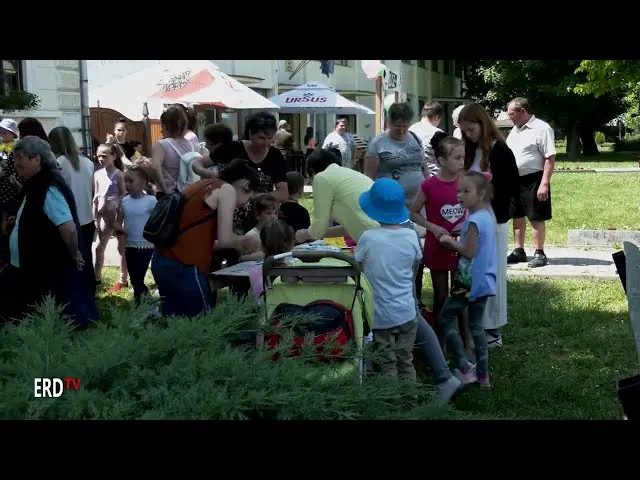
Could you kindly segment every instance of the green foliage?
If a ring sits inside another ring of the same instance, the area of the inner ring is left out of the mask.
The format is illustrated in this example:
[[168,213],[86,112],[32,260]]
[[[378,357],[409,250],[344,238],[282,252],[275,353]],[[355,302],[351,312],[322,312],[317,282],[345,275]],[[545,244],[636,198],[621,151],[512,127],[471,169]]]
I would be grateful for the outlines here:
[[623,112],[626,106],[623,92],[619,90],[607,92],[597,97],[591,94],[577,94],[575,88],[586,80],[587,74],[575,72],[581,64],[581,60],[475,60],[465,62],[467,95],[483,104],[492,110],[504,110],[508,102],[515,97],[520,96],[526,97],[537,115],[551,122],[568,132],[573,123],[586,132],[599,128]]
[[625,136],[625,138],[621,140],[616,138],[614,144],[615,144],[614,149],[615,152],[635,152],[640,151],[640,135],[628,135],[630,136]]
[[28,92],[11,90],[0,96],[0,108],[6,112],[12,112],[16,110],[34,110],[39,108],[41,103],[40,98],[36,95]]
[[[333,375],[332,365],[317,364],[308,348],[299,358],[272,359],[274,351],[258,351],[254,345],[237,346],[242,333],[255,328],[257,315],[254,305],[229,298],[210,313],[194,319],[170,318],[157,322],[144,321],[151,305],[146,301],[139,307],[126,307],[112,310],[109,325],[101,324],[82,333],[73,332],[50,299],[45,302],[38,312],[20,324],[0,330],[0,418],[5,419],[416,419],[461,418],[462,414],[447,407],[434,407],[432,387],[386,378],[375,377],[360,384],[356,374]],[[58,398],[34,398],[34,377],[81,377],[80,391],[68,391]],[[289,347],[286,338],[277,352],[284,354]],[[345,360],[352,360],[356,352],[348,351]]]
[[602,145],[604,141],[605,143],[606,138],[604,133],[599,131],[598,130],[595,134],[595,143],[598,145]]
[[574,91],[582,95],[588,95],[592,94],[598,96],[613,92],[626,91],[632,88],[637,88],[638,83],[640,83],[640,60],[582,60],[576,71],[577,74],[586,74],[586,78],[574,86]]

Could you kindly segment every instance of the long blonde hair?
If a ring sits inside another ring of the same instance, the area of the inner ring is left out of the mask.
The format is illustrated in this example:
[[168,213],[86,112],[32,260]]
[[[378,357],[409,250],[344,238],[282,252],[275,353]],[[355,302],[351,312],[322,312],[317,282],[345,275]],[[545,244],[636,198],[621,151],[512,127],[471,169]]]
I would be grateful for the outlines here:
[[497,127],[495,123],[484,108],[479,103],[469,103],[461,111],[458,118],[458,124],[465,122],[475,123],[480,125],[481,132],[478,144],[476,144],[467,138],[466,134],[462,131],[462,135],[465,145],[465,161],[464,166],[465,170],[469,170],[473,163],[478,145],[482,152],[482,157],[480,163],[480,168],[482,172],[489,171],[489,153],[491,146],[492,140],[500,141],[504,142],[504,138]]

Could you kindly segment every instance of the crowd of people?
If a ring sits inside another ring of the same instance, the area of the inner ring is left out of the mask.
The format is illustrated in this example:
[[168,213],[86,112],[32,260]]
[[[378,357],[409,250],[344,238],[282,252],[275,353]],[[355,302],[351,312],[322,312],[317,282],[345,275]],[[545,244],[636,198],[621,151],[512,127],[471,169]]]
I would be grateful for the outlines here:
[[[422,120],[412,126],[413,112],[408,103],[395,103],[387,110],[385,131],[370,141],[361,164],[355,159],[356,144],[346,133],[345,121],[338,119],[333,137],[320,148],[309,139],[305,174],[288,169],[282,151],[274,145],[274,137],[282,125],[268,112],[256,112],[248,118],[243,138],[234,142],[232,130],[221,124],[207,125],[202,144],[195,133],[196,113],[180,104],[169,107],[160,117],[164,138],[153,145],[150,158],[142,156],[140,143],[126,140],[126,124],[120,121],[96,151],[97,164],[79,152],[69,128],[57,126],[47,135],[38,120],[26,119],[18,124],[7,117],[0,122],[0,134],[3,140],[0,162],[0,199],[2,210],[0,290],[6,294],[0,305],[0,317],[4,322],[24,318],[45,294],[51,293],[80,327],[98,319],[94,293],[101,282],[106,244],[115,235],[120,256],[120,276],[112,291],[132,286],[136,303],[149,292],[144,279],[150,267],[160,295],[159,314],[195,316],[215,306],[217,293],[211,290],[208,276],[225,262],[229,265],[289,251],[297,244],[326,238],[345,237],[373,288],[374,314],[371,325],[374,342],[384,351],[380,372],[415,379],[414,345],[426,356],[442,399],[447,400],[472,382],[489,387],[488,347],[502,345],[501,329],[506,323],[507,222],[518,215],[530,217],[535,230],[540,231],[539,207],[530,202],[532,190],[551,177],[547,170],[523,181],[513,152],[484,107],[472,102],[454,111],[455,135],[449,136],[439,128],[443,108],[436,102],[428,102],[421,111]],[[175,241],[168,245],[151,243],[143,232],[159,200],[179,190],[181,202]],[[518,133],[524,124],[536,124],[524,99],[515,99],[509,106]],[[421,301],[424,268],[429,269],[434,289],[431,310]],[[306,181],[313,187],[313,215],[299,203]],[[245,295],[252,289],[248,279],[233,283],[232,294]],[[450,369],[445,355],[451,354],[457,368]],[[510,257],[521,255],[521,241]],[[91,243],[98,239],[94,260]],[[545,156],[556,154],[548,147]]]

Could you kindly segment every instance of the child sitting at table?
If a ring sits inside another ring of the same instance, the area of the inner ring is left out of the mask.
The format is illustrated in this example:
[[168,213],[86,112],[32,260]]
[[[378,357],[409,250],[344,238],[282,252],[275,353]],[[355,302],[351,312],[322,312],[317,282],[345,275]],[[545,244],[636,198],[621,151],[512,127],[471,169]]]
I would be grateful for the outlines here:
[[299,200],[302,195],[304,190],[305,178],[301,173],[295,171],[287,172],[287,182],[289,195],[288,200],[280,205],[279,217],[283,220],[295,231],[309,228],[311,223],[309,212],[303,206],[299,204]]
[[[272,220],[277,219],[279,203],[277,199],[271,194],[261,194],[253,199],[253,212],[254,212],[257,224],[250,231],[245,234],[248,236],[255,236],[256,238],[260,238],[261,231],[265,224]],[[240,256],[239,262],[260,260],[264,258],[264,253],[262,249],[261,250],[248,254]]]
[[[260,233],[263,256],[265,258],[289,252],[292,250],[295,241],[293,229],[287,223],[279,219],[268,221],[264,226]],[[262,263],[252,268],[249,275],[251,286],[250,292],[253,298],[257,300],[259,299],[264,290]],[[284,264],[284,260],[279,260],[273,263],[275,267]],[[276,280],[273,277],[271,281]]]

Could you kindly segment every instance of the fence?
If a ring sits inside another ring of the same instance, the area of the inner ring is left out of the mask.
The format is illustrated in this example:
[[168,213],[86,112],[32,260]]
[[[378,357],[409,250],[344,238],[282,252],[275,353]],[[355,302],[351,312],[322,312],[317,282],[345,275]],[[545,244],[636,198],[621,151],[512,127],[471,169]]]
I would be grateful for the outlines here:
[[154,143],[163,138],[160,126],[160,121],[156,119],[146,119],[142,121],[133,121],[125,117],[117,111],[112,109],[99,107],[90,107],[91,127],[91,133],[93,140],[93,152],[97,148],[98,144],[103,143],[106,139],[107,134],[113,134],[114,126],[120,119],[124,119],[127,130],[127,140],[137,140],[143,142],[143,151],[145,155],[150,156],[151,152],[151,147]]

